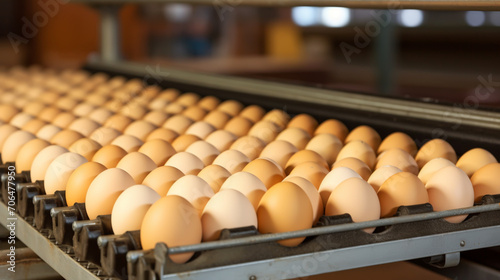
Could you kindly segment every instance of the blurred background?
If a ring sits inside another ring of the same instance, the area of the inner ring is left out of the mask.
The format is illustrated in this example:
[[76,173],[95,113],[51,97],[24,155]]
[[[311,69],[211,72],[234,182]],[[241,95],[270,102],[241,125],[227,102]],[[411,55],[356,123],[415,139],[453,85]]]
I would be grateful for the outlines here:
[[[373,10],[326,7],[263,8],[238,6],[238,1],[216,1],[210,6],[195,6],[183,4],[165,4],[127,5],[120,10],[122,55],[123,59],[190,70],[248,77],[370,94],[388,95],[393,97],[454,104],[457,108],[500,108],[500,55],[500,12],[465,11]],[[99,55],[99,13],[88,6],[54,0],[2,0],[0,4],[0,65],[7,66],[19,64],[28,65],[37,64],[53,68],[82,67],[88,59]]]

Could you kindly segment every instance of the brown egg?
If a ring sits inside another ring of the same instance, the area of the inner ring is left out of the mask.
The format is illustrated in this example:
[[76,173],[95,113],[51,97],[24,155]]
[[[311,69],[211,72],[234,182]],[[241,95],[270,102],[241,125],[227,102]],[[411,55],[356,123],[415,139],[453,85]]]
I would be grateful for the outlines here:
[[210,112],[205,116],[203,120],[208,123],[210,124],[217,129],[222,129],[230,119],[232,117],[231,116],[224,112],[215,110]]
[[202,121],[199,121],[194,123],[190,126],[188,128],[185,132],[185,134],[193,135],[197,136],[201,139],[205,139],[208,135],[216,130],[213,126],[206,122]]
[[137,151],[144,143],[144,142],[139,139],[138,138],[131,135],[125,135],[125,134],[119,136],[112,141],[111,144],[114,145],[120,146],[122,148],[128,153]]
[[371,169],[370,169],[366,163],[357,158],[349,157],[340,160],[334,163],[332,167],[332,170],[339,167],[346,167],[351,169],[360,175],[364,180],[368,180],[368,179],[372,173]]
[[237,116],[235,116],[227,122],[225,126],[224,125],[224,130],[226,130],[238,137],[241,137],[248,134],[249,130],[252,128],[253,124],[251,121],[245,118]]
[[241,152],[237,150],[229,150],[225,151],[220,154],[214,160],[212,164],[215,164],[223,167],[227,170],[232,174],[239,172],[251,161],[246,155]]
[[207,115],[207,111],[204,109],[196,105],[194,105],[188,107],[181,112],[181,115],[185,116],[196,122],[201,120]]
[[248,131],[248,135],[256,137],[260,139],[265,143],[269,143],[275,139],[277,135],[281,132],[281,128],[276,124],[270,121],[260,121],[256,123],[252,126],[252,128]]
[[433,175],[435,173],[441,169],[448,166],[454,166],[456,165],[447,159],[443,158],[434,158],[428,162],[421,168],[418,177],[425,185],[427,182]]
[[406,134],[402,132],[394,132],[386,137],[381,143],[377,150],[377,154],[380,154],[385,151],[394,148],[398,148],[403,150],[410,154],[414,158],[417,153],[417,147],[415,141],[411,137]]
[[183,134],[176,138],[172,143],[173,148],[178,152],[182,152],[186,150],[188,146],[197,141],[202,140],[202,139],[197,136],[189,134]]
[[374,150],[366,143],[359,140],[355,140],[348,143],[342,148],[337,157],[337,162],[345,158],[352,157],[357,158],[361,160],[367,164],[370,169],[374,169],[376,161],[376,156]]
[[330,166],[335,162],[338,155],[343,146],[342,142],[335,136],[330,134],[325,133],[323,134],[318,134],[311,139],[306,146],[305,149],[314,151],[321,155],[327,162]]
[[184,106],[185,107],[191,106],[196,104],[200,98],[201,97],[197,94],[193,93],[184,93],[178,97],[177,98],[175,101],[175,102]]
[[56,107],[46,107],[37,115],[38,119],[48,122],[50,122],[54,120],[61,112],[62,111],[58,108]]
[[201,160],[196,156],[188,152],[178,152],[168,159],[164,166],[171,166],[175,167],[187,175],[197,175],[205,166]]
[[280,140],[275,140],[265,146],[261,153],[259,157],[263,158],[267,158],[271,159],[280,165],[285,170],[286,164],[292,155],[299,151],[295,146],[290,143],[286,141]]
[[259,138],[251,136],[244,136],[239,138],[231,145],[230,149],[238,150],[239,151],[246,155],[250,160],[257,158],[265,146],[265,145]]
[[113,112],[114,113],[119,113],[120,109],[124,106],[124,103],[125,101],[115,98],[111,98],[113,99],[109,99],[103,106],[105,108]]
[[53,125],[57,126],[63,129],[67,128],[77,117],[72,114],[68,112],[61,112],[51,121]]
[[162,127],[170,129],[178,133],[179,134],[183,134],[188,128],[190,126],[194,123],[193,122],[192,120],[185,116],[177,115],[170,117],[162,126]]
[[316,189],[318,189],[325,176],[330,172],[322,165],[316,162],[309,161],[308,162],[304,162],[297,165],[293,168],[288,177],[301,177],[307,180],[313,184]]
[[[10,121],[19,111],[13,106],[5,104],[0,104],[0,120],[6,123]],[[33,112],[29,112],[25,110],[24,111],[24,112],[33,116],[37,115],[39,112],[40,111]],[[43,109],[43,106],[42,104],[41,106],[42,108],[39,110]]]
[[85,137],[80,133],[72,130],[67,129],[63,130],[62,130],[56,134],[51,138],[49,142],[53,143],[51,144],[59,145],[63,147],[68,148],[75,142],[80,139]]
[[23,145],[27,143],[31,140],[37,138],[33,134],[25,131],[20,130],[14,132],[7,137],[4,142],[1,151],[1,157],[3,162],[14,162],[20,149],[21,149]]
[[102,125],[104,125],[107,120],[113,115],[113,112],[104,108],[99,107],[99,108],[94,109],[88,116],[88,118]]
[[75,120],[66,128],[68,129],[76,131],[86,137],[90,136],[91,133],[95,130],[100,127],[100,126],[101,125],[94,121],[87,118],[79,118]]
[[18,152],[15,161],[16,168],[17,172],[26,171],[30,171],[32,163],[37,154],[46,147],[50,145],[50,143],[44,140],[35,138],[31,140],[24,144]]
[[305,131],[299,128],[289,127],[291,128],[287,128],[280,133],[275,139],[276,140],[282,140],[287,141],[294,145],[299,150],[303,150],[311,139],[308,133],[308,132]]
[[201,140],[200,140],[193,143],[187,147],[185,151],[193,154],[199,158],[200,159],[201,159],[205,166],[212,164],[213,160],[220,154],[219,150],[211,144],[205,141]]
[[36,137],[47,141],[51,141],[49,140],[63,129],[60,128],[52,124],[47,124],[40,128],[36,134]]
[[246,106],[240,113],[239,116],[243,117],[248,119],[254,123],[256,123],[261,120],[265,113],[266,113],[264,109],[261,107],[257,105],[248,105],[250,106]]
[[99,93],[94,93],[85,98],[85,101],[90,104],[97,106],[101,106],[104,105],[109,98],[108,96],[105,96]]
[[440,139],[434,139],[425,143],[419,150],[415,158],[416,161],[420,169],[429,161],[435,158],[445,158],[449,160],[453,163],[457,163],[457,156],[454,149],[449,143],[444,140]]
[[228,150],[237,138],[237,137],[228,131],[224,130],[216,130],[208,135],[205,139],[205,141],[211,144],[215,147],[220,151],[223,151]]
[[72,111],[74,115],[80,117],[84,117],[90,114],[96,107],[95,105],[88,103],[81,103],[74,107],[74,108]]
[[19,131],[19,129],[9,124],[2,124],[4,125],[0,126],[0,150],[1,150],[7,138],[12,134],[17,131]]
[[57,99],[55,103],[55,106],[64,111],[72,111],[72,110],[78,103],[78,101],[72,98],[65,96],[67,97],[62,97]]
[[206,110],[206,111],[210,111],[215,110],[218,105],[219,105],[220,101],[217,97],[211,96],[205,96],[198,101],[197,105],[202,108]]
[[186,108],[182,105],[177,103],[171,103],[164,107],[164,112],[170,114],[174,115],[175,114],[179,114]]
[[222,102],[217,106],[217,110],[224,112],[234,117],[240,113],[244,106],[243,104],[238,101],[234,100],[227,100]]
[[308,180],[298,176],[289,176],[282,181],[295,183],[298,186],[306,193],[310,200],[313,210],[313,224],[316,224],[321,216],[323,215],[324,211],[324,207],[320,196],[315,186]]
[[484,195],[495,195],[500,194],[500,163],[491,163],[484,166],[479,169],[472,175],[471,180],[474,190],[475,202],[480,202]]
[[148,186],[157,192],[161,196],[166,196],[170,188],[174,182],[185,175],[178,169],[174,167],[170,166],[160,166],[155,169],[148,174],[143,181],[142,184]]
[[57,100],[61,97],[58,93],[49,91],[46,91],[39,95],[38,99],[42,102],[46,104],[50,104]]
[[309,133],[310,137],[311,136],[315,133],[314,132],[318,125],[318,122],[311,116],[307,114],[299,114],[297,115],[291,119],[287,126],[288,128],[293,127],[300,128]]
[[34,119],[35,119],[35,117],[29,114],[22,112],[21,112],[13,116],[9,122],[12,125],[18,128],[20,128],[24,126],[25,124]]
[[352,130],[347,136],[345,140],[345,144],[349,144],[347,143],[358,140],[362,141],[368,144],[373,150],[373,151],[377,151],[379,146],[381,142],[381,138],[377,131],[370,127],[371,126],[361,125]]
[[214,195],[214,193],[210,186],[204,180],[197,176],[193,175],[187,175],[180,178],[172,185],[167,194],[167,196],[177,195],[182,197],[189,201],[197,210],[200,217],[204,208],[209,199]]
[[102,172],[106,170],[105,166],[99,163],[90,161],[82,164],[73,171],[68,180],[65,193],[66,200],[68,206],[72,206],[76,203],[84,203],[87,193],[89,187],[93,180]]
[[151,123],[143,120],[138,120],[131,123],[127,126],[123,132],[124,134],[129,135],[136,137],[142,141],[146,140],[148,135],[157,128],[154,124]]
[[82,156],[78,154],[70,152],[68,152],[58,156],[51,162],[46,171],[44,178],[44,188],[47,195],[53,194],[57,191],[64,191],[66,188],[68,180],[71,174],[75,169],[88,161]]
[[158,93],[157,98],[160,98],[171,102],[178,98],[178,97],[180,94],[180,93],[177,89],[169,88],[170,89],[166,89]]
[[468,151],[461,156],[457,161],[456,166],[463,170],[470,177],[478,170],[483,167],[491,163],[497,163],[496,158],[488,151],[481,148],[475,148]]
[[158,139],[164,140],[170,143],[172,143],[174,139],[178,137],[180,135],[179,134],[172,130],[161,127],[159,127],[150,133],[146,139],[146,142],[151,140]]
[[143,121],[146,121],[154,125],[159,127],[163,125],[163,124],[170,116],[170,115],[162,111],[156,110],[152,111],[151,111],[144,116]]
[[344,143],[347,136],[349,132],[347,128],[342,122],[335,119],[329,119],[324,121],[315,129],[314,135],[326,133],[331,134],[337,137],[340,141]]
[[210,186],[214,192],[215,193],[217,193],[220,189],[225,180],[232,174],[223,167],[219,165],[212,164],[207,166],[200,171],[197,176],[201,178],[210,185]]
[[267,189],[280,182],[284,179],[285,175],[284,171],[278,164],[274,162],[270,159],[260,158],[251,161],[244,167],[242,171],[250,173],[256,176],[263,182]]
[[97,142],[102,146],[106,145],[111,144],[111,142],[119,136],[122,134],[117,130],[110,127],[106,127],[102,126],[104,127],[100,127],[95,130],[90,134],[89,138]]
[[282,110],[276,109],[274,109],[266,113],[262,119],[263,120],[265,120],[273,122],[279,126],[283,129],[287,126],[289,119],[290,121],[290,116],[285,112]]
[[260,201],[267,189],[263,182],[253,174],[246,172],[236,172],[226,179],[222,185],[219,191],[223,191],[229,189],[237,190],[247,197],[253,206],[256,211]]
[[86,158],[88,161],[92,160],[92,159],[95,154],[102,146],[97,142],[91,139],[87,138],[81,138],[73,143],[68,149],[71,152],[79,154]]
[[394,148],[386,150],[377,157],[377,161],[375,169],[377,169],[382,166],[389,165],[397,167],[403,171],[412,173],[418,176],[419,170],[416,162],[412,156],[405,151],[401,149],[397,148]]
[[339,168],[332,169],[325,177],[321,183],[318,190],[321,197],[324,205],[326,205],[331,194],[334,189],[342,182],[350,178],[357,178],[362,179],[360,175],[351,169],[346,167],[337,167]]
[[389,178],[393,175],[397,173],[402,172],[399,168],[392,166],[387,165],[389,166],[383,166],[379,168],[372,173],[367,181],[374,189],[377,192],[383,183]]
[[119,113],[120,113],[131,118],[132,119],[137,120],[142,119],[147,112],[147,109],[142,105],[137,102],[129,102],[123,106],[120,110]]
[[163,166],[169,158],[177,152],[175,150],[170,143],[164,140],[158,139],[154,139],[144,143],[139,149],[138,151],[148,156],[154,161],[157,166]]
[[127,126],[131,123],[132,123],[132,119],[124,115],[120,114],[115,114],[107,119],[104,123],[103,126],[107,127],[112,128],[120,132],[123,132]]
[[285,168],[285,173],[288,174],[298,165],[302,163],[310,161],[315,162],[321,165],[327,169],[329,169],[328,162],[327,164],[326,160],[317,153],[313,151],[309,150],[301,150],[290,157],[290,158],[287,162]]
[[157,168],[157,166],[153,160],[146,155],[142,153],[138,152],[130,152],[121,159],[118,163],[116,167],[124,170],[131,175],[134,180],[136,184],[142,183],[145,177],[153,170]]
[[[23,108],[23,112],[27,113],[33,116],[37,116],[45,107],[45,104],[42,103],[38,101],[31,101],[30,103],[26,104],[27,105]],[[0,116],[0,120],[7,122],[15,115],[19,112],[14,108],[8,105],[0,105],[0,106],[4,106],[0,109],[1,112],[6,112],[1,114]]]
[[395,174],[390,177],[382,184],[377,193],[380,202],[381,210],[381,217],[390,217],[395,215],[398,207],[422,204],[430,202],[426,189],[424,185],[415,174],[403,171]]
[[30,170],[30,174],[32,182],[39,180],[44,180],[45,174],[47,169],[52,161],[58,156],[68,152],[66,148],[56,145],[50,145],[41,150],[35,157],[33,160],[32,165]]
[[23,126],[22,127],[21,129],[25,131],[29,132],[33,134],[36,134],[41,128],[47,124],[46,122],[39,119],[32,119]]
[[100,163],[106,167],[107,168],[115,168],[118,163],[127,153],[124,149],[118,146],[114,145],[105,145],[95,153],[92,159],[92,161]]

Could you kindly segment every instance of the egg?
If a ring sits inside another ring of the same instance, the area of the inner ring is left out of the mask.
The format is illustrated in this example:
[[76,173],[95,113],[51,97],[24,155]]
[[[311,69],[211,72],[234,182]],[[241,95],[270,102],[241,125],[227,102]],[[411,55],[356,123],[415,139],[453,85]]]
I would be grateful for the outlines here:
[[244,106],[239,101],[233,100],[226,100],[219,104],[216,109],[220,111],[224,112],[234,117],[234,116],[238,115],[243,108]]
[[270,121],[276,124],[283,129],[286,127],[290,119],[290,117],[285,111],[277,109],[273,109],[267,113],[263,116],[262,120],[265,120]]
[[241,152],[247,156],[250,160],[257,158],[265,146],[265,145],[259,138],[247,135],[239,138],[231,145],[230,149],[237,150]]
[[366,143],[374,150],[372,151],[377,151],[379,146],[381,143],[381,138],[377,131],[375,131],[372,127],[365,125],[361,125],[352,130],[347,136],[345,140],[345,144],[349,144],[347,143],[358,140]]
[[71,113],[62,111],[62,112],[58,114],[55,118],[51,120],[52,124],[59,127],[63,129],[67,128],[73,121],[77,119],[77,117],[72,114]]
[[270,159],[260,158],[251,161],[244,167],[242,171],[250,173],[256,176],[263,182],[267,189],[271,187],[284,179],[285,175],[284,171],[278,164],[274,162]]
[[151,158],[144,154],[139,152],[131,152],[122,158],[118,163],[116,167],[124,170],[133,177],[134,181],[139,185],[149,173],[157,167],[155,163]]
[[199,173],[205,166],[201,160],[196,156],[191,153],[187,152],[178,152],[168,159],[164,166],[172,166],[177,168],[185,174],[188,175],[195,175]]
[[55,103],[55,106],[59,108],[64,111],[71,111],[78,103],[78,101],[72,98],[67,96],[63,96],[63,97],[58,98]]
[[20,128],[30,121],[36,118],[31,115],[23,112],[21,112],[12,117],[12,119],[8,122],[12,125],[18,128]]
[[178,97],[177,98],[175,101],[175,102],[180,104],[186,107],[196,104],[199,101],[200,97],[198,94],[192,93],[188,92],[190,93],[184,93]]
[[44,186],[46,194],[53,194],[57,191],[61,191],[66,189],[67,182],[69,177],[76,168],[85,163],[88,162],[86,158],[79,154],[71,152],[67,152],[60,155],[55,158],[49,165],[46,170],[44,178]]
[[287,141],[294,145],[298,150],[303,150],[311,139],[308,133],[300,128],[290,127],[291,128],[287,128],[278,134],[275,140],[282,140]]
[[302,150],[292,155],[286,164],[285,169],[286,174],[290,174],[291,171],[298,165],[302,163],[310,161],[315,162],[321,165],[327,169],[329,168],[328,164],[325,159],[315,152],[310,150]]
[[185,116],[189,118],[194,121],[199,121],[203,119],[206,116],[207,112],[206,110],[196,105],[194,105],[186,108],[186,109],[181,112],[181,115]]
[[122,134],[122,133],[115,129],[110,127],[99,127],[90,134],[89,138],[95,141],[101,145],[102,146],[108,145],[112,143],[112,141]]
[[119,110],[119,114],[120,113],[131,118],[132,119],[138,120],[142,118],[147,112],[146,107],[141,104],[137,101],[133,100],[133,101],[127,103]]
[[185,116],[179,115],[174,115],[165,121],[165,122],[162,126],[162,127],[170,129],[178,133],[179,134],[183,134],[188,128],[190,126],[194,123],[194,121]]
[[210,186],[214,192],[215,193],[217,193],[224,182],[230,175],[232,174],[223,167],[219,165],[212,164],[207,166],[200,171],[197,176],[201,178],[210,185]]
[[94,155],[102,146],[98,143],[95,141],[88,138],[83,138],[74,142],[68,149],[71,152],[77,153],[83,156],[88,160],[92,160],[92,159]]
[[254,207],[255,210],[257,210],[258,205],[262,197],[267,190],[267,189],[263,182],[259,178],[252,174],[247,172],[236,172],[227,178],[222,185],[218,191],[229,189],[237,190],[247,197]]
[[375,169],[377,169],[382,166],[391,165],[396,167],[404,171],[412,173],[416,175],[420,172],[417,164],[414,158],[407,152],[401,149],[397,148],[393,148],[386,150],[377,157],[377,161]]
[[74,107],[72,111],[75,116],[82,117],[89,115],[96,107],[95,105],[88,103],[81,103]]
[[165,196],[170,188],[176,180],[184,176],[185,174],[177,168],[170,166],[160,166],[151,171],[143,180],[142,184],[148,186],[157,192],[161,196]]
[[253,124],[250,120],[247,119],[242,117],[236,116],[229,120],[226,124],[223,129],[230,132],[236,136],[239,137],[243,136],[248,134],[249,130],[252,128]]
[[393,166],[387,165],[388,166],[383,166],[374,171],[368,179],[367,182],[373,187],[375,191],[378,191],[381,185],[389,178],[393,175],[397,173],[402,172],[399,168]]
[[14,162],[20,149],[21,149],[23,145],[36,138],[33,134],[25,131],[20,130],[14,132],[7,138],[3,144],[1,151],[1,157],[3,162]]
[[221,152],[229,149],[230,147],[238,137],[235,136],[231,133],[225,130],[216,130],[208,135],[205,139],[205,141],[209,143],[219,150]]
[[217,97],[211,96],[205,96],[198,101],[197,105],[202,108],[208,111],[216,110],[215,109],[220,104],[220,100]]
[[206,138],[206,137],[217,129],[208,123],[203,121],[199,121],[194,123],[190,126],[188,128],[185,132],[185,134],[190,135],[194,135],[202,139]]
[[[313,209],[308,196],[299,186],[291,182],[280,182],[269,189],[263,196],[259,204],[257,211],[257,215],[259,228],[259,232],[263,234],[270,233],[276,233],[285,232],[308,229],[312,227],[313,221]],[[291,247],[299,245],[306,237],[295,238],[277,241],[280,245]]]
[[111,143],[113,145],[119,146],[129,153],[137,151],[144,143],[143,141],[136,137],[135,136],[123,134],[115,138]]
[[[376,220],[380,218],[381,209],[380,208],[379,200],[375,191],[367,182],[360,178],[350,178],[341,182],[332,192],[325,206],[325,215],[331,216],[334,215],[349,214],[354,222],[362,222]],[[368,228],[363,230],[368,233],[372,233],[376,228]]]
[[61,111],[59,108],[55,107],[46,107],[39,113],[37,117],[41,120],[48,122],[50,122],[56,118],[61,112]]
[[206,166],[210,165],[213,161],[220,153],[218,149],[211,144],[205,141],[201,140],[195,142],[190,145],[189,146],[185,151],[193,154],[202,160],[203,164]]
[[[164,112],[170,114],[180,114],[185,108],[186,107],[182,105],[177,103],[170,103],[164,107]],[[189,119],[188,117],[187,119]]]
[[[141,244],[143,250],[149,250],[154,249],[156,243],[162,242],[171,247],[196,244],[200,243],[202,239],[202,226],[201,221],[196,209],[185,199],[179,196],[174,195],[164,197],[154,203],[149,209],[143,219],[141,227]],[[188,252],[188,253],[169,255],[169,258],[176,263],[185,263],[193,256],[194,252]]]
[[394,132],[389,135],[383,140],[378,148],[377,153],[380,154],[385,151],[390,149],[397,148],[401,149],[407,152],[413,157],[417,154],[417,147],[415,141],[408,135],[402,132]]
[[[425,185],[429,197],[429,201],[433,207],[434,211],[441,211],[468,207],[472,207],[474,202],[474,191],[472,183],[466,173],[457,167],[453,166],[448,166],[439,170],[433,174]],[[451,223],[461,223],[468,215],[457,216],[444,218],[447,221]]]
[[240,113],[239,116],[243,117],[248,119],[254,123],[256,123],[260,120],[261,120],[265,113],[265,110],[261,107],[257,105],[248,105],[250,106],[246,106]]
[[33,160],[30,171],[30,174],[32,182],[39,180],[44,180],[45,174],[48,167],[53,160],[60,155],[69,151],[65,148],[57,145],[50,145],[41,150],[36,156]]
[[335,161],[338,155],[344,144],[335,136],[331,134],[324,133],[322,134],[318,134],[313,137],[308,143],[305,148],[307,150],[311,150],[316,152],[324,158],[327,162],[330,167]]
[[156,126],[160,126],[169,118],[169,114],[166,113],[162,111],[157,110],[153,110],[145,115],[143,118],[143,120]]
[[4,124],[0,126],[0,151],[3,146],[5,142],[14,132],[19,131],[19,129],[9,124]]
[[161,127],[153,131],[149,134],[146,140],[146,142],[151,140],[158,139],[164,140],[170,143],[172,143],[179,135],[178,133],[172,130]]
[[471,182],[473,186],[474,190],[475,202],[480,202],[484,195],[493,195],[500,194],[500,163],[491,163],[482,167],[476,171],[474,173],[471,177]]
[[[42,103],[38,101],[31,101],[30,103],[26,104],[27,105],[23,108],[23,112],[27,113],[33,116],[37,116],[45,107],[45,104]],[[5,104],[1,104],[0,112],[4,112],[0,115],[0,120],[4,121],[6,123],[10,121],[10,119],[18,113],[17,109],[11,106]]]
[[326,175],[330,171],[320,164],[316,162],[308,161],[310,162],[304,162],[299,164],[293,168],[288,177],[301,177],[307,180],[312,183],[315,188],[318,189],[322,181]]
[[62,129],[52,124],[47,124],[40,128],[36,134],[36,137],[47,141],[51,141],[49,140],[55,135],[62,130]]
[[227,170],[232,174],[233,174],[242,170],[250,160],[248,157],[241,152],[237,150],[226,150],[220,154],[214,159],[213,164],[215,164],[225,168]]
[[359,140],[353,140],[346,144],[340,151],[337,157],[337,161],[350,157],[358,158],[367,164],[370,169],[374,169],[376,162],[376,156],[374,151],[371,146],[364,142]]
[[318,122],[311,116],[307,114],[299,114],[295,116],[294,116],[289,122],[287,126],[288,128],[293,127],[300,128],[309,133],[310,137],[311,136],[315,133],[314,132],[318,125]]
[[32,119],[32,120],[26,123],[21,129],[25,131],[29,132],[33,134],[36,134],[41,128],[47,124],[46,122],[39,119]]
[[323,203],[319,194],[315,186],[308,180],[302,177],[294,176],[289,176],[283,180],[285,181],[294,183],[298,186],[305,192],[309,199],[311,203],[313,211],[313,224],[316,224],[321,216],[323,215],[324,211]]
[[368,180],[368,179],[372,173],[371,169],[369,168],[367,164],[360,160],[361,159],[351,157],[347,157],[335,162],[333,166],[332,165],[332,170],[335,168],[342,167],[340,166],[346,167],[351,169],[360,175],[364,180]]
[[299,151],[295,146],[290,143],[286,141],[280,140],[276,140],[271,142],[267,145],[264,148],[261,152],[259,157],[263,158],[267,158],[271,159],[280,165],[284,169],[286,166],[286,164],[292,155]]
[[59,145],[63,147],[68,148],[75,142],[80,139],[84,138],[84,136],[80,133],[76,131],[65,129],[66,130],[62,130],[56,134],[51,138],[49,142],[53,143],[51,144]]
[[120,114],[115,114],[107,119],[102,126],[112,128],[120,132],[123,132],[127,126],[131,123],[132,123],[132,119],[124,115]]
[[172,144],[173,148],[178,152],[182,152],[186,150],[190,145],[198,141],[202,140],[201,138],[195,135],[189,134],[184,134],[179,136],[172,142]]
[[210,112],[205,116],[203,120],[211,125],[217,129],[222,129],[230,119],[232,117],[231,116],[224,112],[215,110]]
[[257,228],[257,216],[253,206],[247,198],[243,194],[238,191],[230,189],[226,189],[215,194],[207,203],[203,211],[201,218],[203,233],[203,241],[213,241],[219,239],[221,230],[227,228],[229,229],[250,226]]
[[[8,123],[19,111],[14,107],[10,105],[4,104],[0,104],[0,120],[6,123]],[[25,110],[23,111],[33,116],[38,114],[39,112],[40,111],[34,112],[29,112]],[[42,107],[40,110],[43,109],[43,104]]]
[[92,159],[92,161],[99,163],[103,165],[107,168],[112,168],[116,167],[118,163],[127,153],[124,149],[118,146],[114,145],[105,145],[95,153]]
[[346,180],[350,178],[357,178],[362,179],[361,176],[351,169],[344,167],[339,167],[330,171],[324,178],[320,185],[318,190],[320,195],[322,199],[323,205],[326,205],[329,198],[333,190],[341,183]]
[[205,206],[208,201],[214,194],[214,192],[210,186],[204,180],[197,176],[193,175],[185,175],[177,180],[170,188],[166,196],[175,195],[181,196],[191,203],[201,216],[203,210]]
[[465,171],[470,178],[473,174],[475,172],[481,168],[491,163],[497,163],[496,158],[488,151],[481,148],[475,148],[468,151],[461,156],[457,161],[456,166]]
[[425,143],[419,150],[415,158],[416,161],[420,169],[429,161],[435,158],[444,158],[449,160],[453,163],[457,163],[457,156],[454,149],[449,143],[444,140],[440,139],[434,139]]
[[169,142],[159,139],[155,139],[146,142],[140,147],[138,151],[146,155],[153,160],[156,165],[160,166],[164,165],[169,158],[177,152],[175,150]]
[[15,161],[16,168],[17,172],[25,171],[29,171],[31,167],[33,161],[37,154],[46,147],[50,145],[50,143],[46,141],[41,139],[36,138],[31,140],[24,144],[18,152]]
[[141,141],[145,141],[146,140],[148,135],[157,128],[155,125],[149,122],[142,120],[138,120],[131,123],[127,126],[123,132],[123,133],[127,135],[131,135],[141,140]]
[[445,167],[450,166],[455,166],[455,164],[447,159],[443,158],[434,158],[428,162],[423,166],[419,172],[418,176],[421,181],[422,181],[425,185],[430,178],[431,178],[434,173]]
[[274,140],[281,131],[281,128],[276,124],[270,121],[260,121],[256,123],[255,123],[248,132],[248,135],[256,137],[260,139],[265,143],[269,143]]
[[118,235],[123,234],[128,231],[140,230],[144,216],[145,216],[151,205],[162,197],[155,191],[149,187],[144,185],[133,185],[122,192],[114,204],[111,215],[111,223],[114,234]]
[[115,202],[122,192],[131,186],[136,184],[133,178],[127,172],[120,168],[111,168],[102,172],[94,178],[87,191],[85,202],[85,207],[90,220],[95,219],[100,215],[106,215],[111,214]]
[[158,98],[160,98],[169,101],[174,101],[180,94],[180,92],[176,89],[172,88],[168,88],[158,93],[157,99]]
[[70,206],[74,205],[76,203],[84,203],[88,189],[90,185],[97,175],[106,170],[106,167],[100,163],[89,161],[79,166],[72,172],[67,181],[66,186],[65,194],[67,205]]
[[381,217],[390,217],[395,215],[398,207],[422,204],[430,202],[425,186],[415,174],[403,171],[395,174],[388,178],[380,187],[377,193],[380,203],[381,213]]

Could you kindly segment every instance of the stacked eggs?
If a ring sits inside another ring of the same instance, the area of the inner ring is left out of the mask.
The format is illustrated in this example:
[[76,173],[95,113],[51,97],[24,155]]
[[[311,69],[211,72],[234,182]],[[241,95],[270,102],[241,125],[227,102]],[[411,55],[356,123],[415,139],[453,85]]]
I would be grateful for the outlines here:
[[[257,105],[246,106],[235,100],[222,101],[214,97],[143,85],[142,81],[72,70],[60,72],[32,67],[28,69],[14,68],[0,74],[0,149],[3,162],[14,161],[18,172],[31,169],[31,181],[43,180],[48,194],[65,189],[68,205],[84,202],[88,216],[93,219],[100,215],[111,214],[113,231],[117,234],[140,229],[143,249],[153,248],[157,242],[164,242],[169,246],[180,246],[219,239],[222,228],[254,226],[262,233],[277,233],[311,228],[322,215],[350,214],[355,223],[393,216],[399,206],[419,204],[430,202],[436,211],[473,206],[484,194],[500,194],[500,165],[492,154],[481,148],[472,149],[457,160],[456,152],[444,139],[429,140],[419,149],[411,137],[401,132],[394,132],[383,139],[373,128],[363,125],[350,130],[341,122],[332,118],[321,123],[306,114],[288,115],[284,110],[275,109],[267,112]],[[187,253],[172,256],[173,261],[180,263],[188,261],[193,254]],[[278,241],[283,246],[298,246],[305,238]],[[448,222],[462,222],[466,217],[449,217]]]

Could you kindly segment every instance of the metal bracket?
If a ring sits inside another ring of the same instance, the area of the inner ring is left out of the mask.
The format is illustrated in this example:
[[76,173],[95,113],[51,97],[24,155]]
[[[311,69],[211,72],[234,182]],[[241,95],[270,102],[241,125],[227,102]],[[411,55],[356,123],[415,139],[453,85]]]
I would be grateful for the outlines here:
[[433,256],[427,259],[426,262],[431,265],[438,268],[445,268],[457,266],[460,262],[460,252],[452,252],[454,253],[449,253],[441,255],[435,256]]

